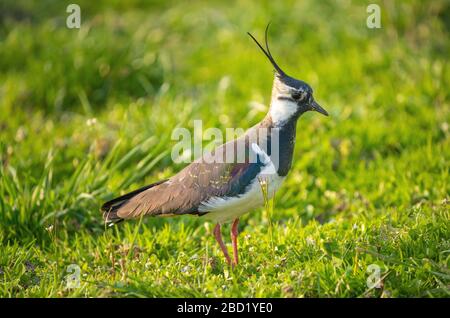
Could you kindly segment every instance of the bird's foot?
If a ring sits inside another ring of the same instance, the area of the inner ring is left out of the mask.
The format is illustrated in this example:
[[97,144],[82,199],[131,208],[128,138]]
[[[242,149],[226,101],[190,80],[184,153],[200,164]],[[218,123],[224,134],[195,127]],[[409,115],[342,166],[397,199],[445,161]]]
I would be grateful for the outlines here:
[[219,224],[217,224],[214,229],[214,235],[223,253],[228,264],[228,265],[232,265],[231,259],[229,255],[228,251],[222,239],[221,230],[221,225]]
[[238,218],[234,220],[234,221],[231,228],[231,236],[233,247],[233,257],[234,255],[233,263],[233,267],[238,265],[238,249],[237,238],[239,233],[238,232],[238,228],[239,218]]

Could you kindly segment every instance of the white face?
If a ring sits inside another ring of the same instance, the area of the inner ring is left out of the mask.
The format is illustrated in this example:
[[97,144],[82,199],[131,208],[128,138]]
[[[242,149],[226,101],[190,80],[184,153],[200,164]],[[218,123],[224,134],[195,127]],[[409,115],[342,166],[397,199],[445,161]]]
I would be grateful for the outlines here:
[[298,106],[296,102],[291,100],[275,98],[272,101],[270,108],[269,113],[271,117],[273,124],[277,126],[282,124],[290,119],[295,116],[298,110]]
[[308,99],[308,92],[291,87],[285,84],[279,80],[276,75],[273,86],[272,97],[269,113],[272,119],[272,122],[276,125],[280,125],[292,118],[292,117],[297,116],[300,110],[300,104],[304,101],[306,102]]
[[297,119],[301,114],[307,111],[316,111],[328,117],[327,111],[320,106],[313,98],[313,92],[310,86],[304,82],[284,75],[281,80],[277,74],[274,80],[271,103],[269,113],[275,126],[282,126],[287,121],[293,118]]

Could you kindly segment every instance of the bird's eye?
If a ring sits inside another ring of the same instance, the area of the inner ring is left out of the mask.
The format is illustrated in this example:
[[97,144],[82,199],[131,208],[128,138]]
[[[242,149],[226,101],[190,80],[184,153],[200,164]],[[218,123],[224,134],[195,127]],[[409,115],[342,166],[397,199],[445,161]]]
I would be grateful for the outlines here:
[[295,100],[299,100],[302,96],[303,95],[299,92],[296,92],[292,94],[292,96]]
[[300,101],[304,99],[307,95],[304,91],[297,91],[292,94],[292,96],[295,100]]

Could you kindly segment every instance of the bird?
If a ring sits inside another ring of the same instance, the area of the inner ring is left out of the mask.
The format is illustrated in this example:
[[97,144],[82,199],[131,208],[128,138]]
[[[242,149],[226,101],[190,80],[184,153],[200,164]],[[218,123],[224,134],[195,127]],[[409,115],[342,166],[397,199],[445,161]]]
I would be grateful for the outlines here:
[[[268,38],[269,23],[265,30],[265,49],[251,33],[247,33],[267,58],[274,68],[274,76],[270,104],[267,114],[260,122],[250,128],[242,135],[215,148],[204,156],[195,160],[170,178],[153,183],[104,203],[101,208],[105,222],[111,225],[125,220],[147,216],[164,217],[190,214],[215,223],[213,234],[223,253],[227,264],[234,267],[239,264],[238,247],[238,224],[241,216],[264,205],[267,200],[272,198],[280,187],[291,169],[295,147],[297,119],[307,111],[316,111],[328,117],[328,112],[315,101],[312,87],[305,82],[287,75],[276,62],[269,49]],[[232,259],[222,238],[221,226],[231,222]]]

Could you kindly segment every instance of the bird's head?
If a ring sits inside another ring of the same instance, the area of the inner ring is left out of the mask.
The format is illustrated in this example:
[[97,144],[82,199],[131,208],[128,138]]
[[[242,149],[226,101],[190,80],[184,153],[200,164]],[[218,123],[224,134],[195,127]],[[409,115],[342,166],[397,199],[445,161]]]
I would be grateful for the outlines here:
[[248,34],[263,52],[275,68],[275,77],[272,92],[272,98],[270,108],[270,114],[274,123],[283,122],[292,118],[297,118],[306,111],[316,111],[328,117],[327,111],[320,106],[313,98],[313,90],[306,82],[296,79],[286,74],[278,65],[272,56],[269,48],[267,39],[268,29],[270,24],[268,24],[265,31],[265,43],[266,49],[264,49],[254,37],[249,32]]

